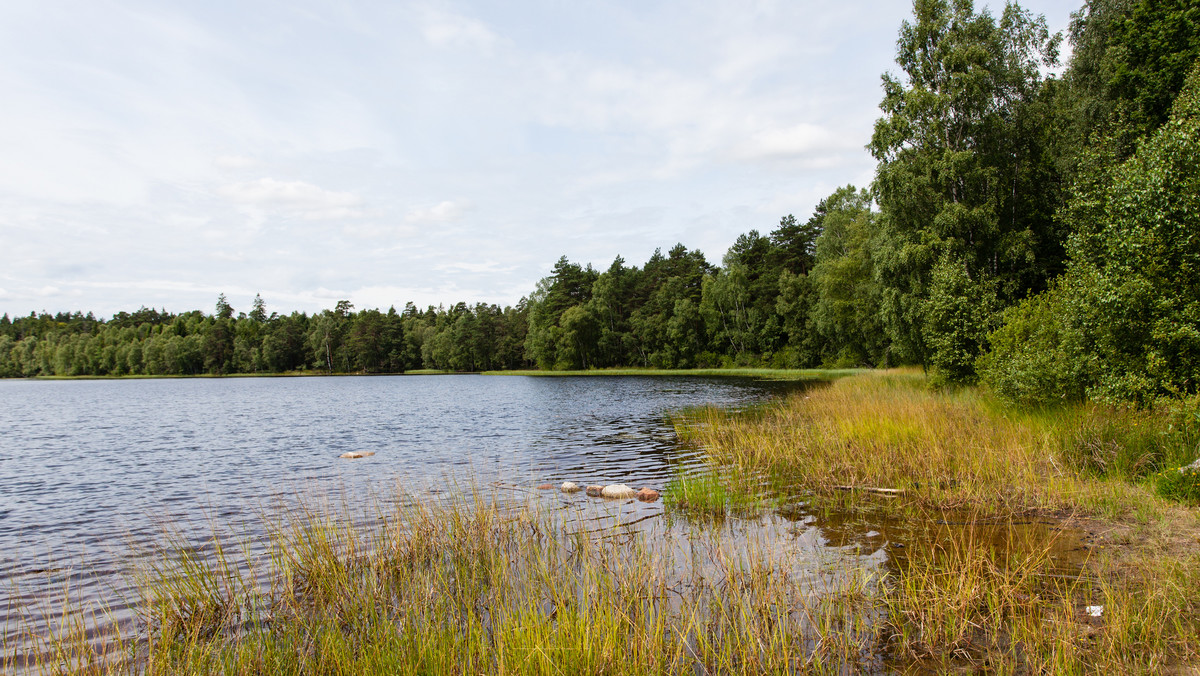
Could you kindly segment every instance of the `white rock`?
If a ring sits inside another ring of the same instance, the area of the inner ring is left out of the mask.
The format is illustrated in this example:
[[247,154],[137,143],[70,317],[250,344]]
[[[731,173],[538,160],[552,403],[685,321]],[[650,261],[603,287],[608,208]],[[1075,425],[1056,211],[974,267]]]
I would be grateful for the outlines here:
[[574,493],[580,491],[581,489],[578,485],[572,482],[565,482],[561,485],[560,490],[565,493]]
[[347,452],[340,455],[339,458],[344,459],[358,459],[368,457],[375,455],[376,452],[368,451],[366,452]]
[[601,496],[608,498],[630,498],[635,496],[636,491],[628,486],[623,484],[607,485],[601,491]]
[[1085,610],[1089,616],[1094,617],[1101,617],[1105,607],[1098,605],[1095,606],[1087,606]]

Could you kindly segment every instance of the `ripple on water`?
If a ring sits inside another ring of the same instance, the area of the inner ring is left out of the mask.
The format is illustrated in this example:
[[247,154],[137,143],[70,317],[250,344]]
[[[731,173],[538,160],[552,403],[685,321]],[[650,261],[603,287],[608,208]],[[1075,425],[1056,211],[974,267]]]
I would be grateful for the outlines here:
[[[211,539],[213,522],[232,521],[256,529],[242,535],[262,539],[259,515],[312,495],[379,496],[395,489],[422,495],[437,487],[444,494],[487,486],[496,481],[525,487],[549,480],[664,487],[678,466],[699,462],[696,452],[677,447],[666,414],[696,405],[745,406],[798,385],[731,378],[613,377],[562,378],[409,376],[360,378],[298,378],[83,381],[0,381],[0,562],[0,582],[10,594],[0,612],[0,623],[9,634],[20,621],[44,622],[45,601],[69,586],[73,601],[128,608],[114,591],[124,589],[133,551],[161,542],[166,529],[195,544]],[[662,505],[585,505],[598,523],[647,525],[661,521]],[[336,457],[347,450],[376,452],[369,460],[343,461]]]

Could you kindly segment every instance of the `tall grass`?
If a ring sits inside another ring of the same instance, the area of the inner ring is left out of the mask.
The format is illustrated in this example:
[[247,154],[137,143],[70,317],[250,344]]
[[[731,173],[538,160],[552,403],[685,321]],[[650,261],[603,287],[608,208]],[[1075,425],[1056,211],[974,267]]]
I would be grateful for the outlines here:
[[225,546],[217,544],[203,554],[171,548],[144,570],[139,582],[139,633],[116,650],[98,648],[74,635],[60,634],[37,669],[42,672],[180,674],[239,673],[559,674],[564,673],[778,673],[801,669],[817,673],[854,671],[875,637],[865,605],[878,589],[878,578],[851,570],[817,585],[798,583],[795,555],[767,540],[731,549],[715,538],[698,543],[700,556],[684,557],[672,547],[658,547],[644,534],[619,529],[599,535],[572,530],[562,516],[531,505],[506,509],[484,499],[431,506],[412,502],[365,530],[332,513],[308,510],[273,526],[271,556],[254,564],[235,565]]
[[[1002,409],[978,390],[933,391],[917,372],[894,371],[853,376],[794,396],[786,403],[748,417],[717,408],[698,409],[675,424],[682,439],[703,448],[715,463],[775,477],[778,482],[828,494],[836,488],[887,488],[922,506],[944,509],[985,508],[996,514],[1061,510],[1116,515],[1147,507],[1145,492],[1128,484],[1186,454],[1174,447],[1168,452],[1160,429],[1144,436],[1158,444],[1149,451],[1127,441],[1141,438],[1127,432],[1118,440],[1118,430],[1138,430],[1126,413],[1092,406],[1039,413]],[[1160,510],[1163,503],[1151,499],[1151,505]]]
[[1024,548],[999,548],[968,534],[917,550],[899,561],[899,569],[886,588],[883,603],[887,609],[887,643],[893,660],[910,665],[986,669],[1002,673],[1159,673],[1171,666],[1183,674],[1200,659],[1200,595],[1200,556],[1172,559],[1150,554],[1096,561],[1081,573],[1066,573],[1053,561],[1053,537]]

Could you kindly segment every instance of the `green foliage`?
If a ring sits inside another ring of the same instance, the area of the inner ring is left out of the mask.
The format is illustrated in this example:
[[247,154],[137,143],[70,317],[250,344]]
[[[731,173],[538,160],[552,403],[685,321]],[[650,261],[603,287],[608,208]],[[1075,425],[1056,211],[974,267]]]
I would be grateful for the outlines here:
[[1071,243],[1072,262],[1064,281],[1051,297],[1037,303],[1054,318],[1050,325],[1037,330],[1040,339],[1053,353],[1031,359],[1032,346],[1018,346],[1014,339],[1034,331],[1021,325],[1033,318],[1017,313],[1010,316],[1007,332],[995,338],[1000,350],[986,361],[990,382],[1003,394],[1027,401],[1054,395],[1037,392],[1037,383],[1051,384],[1061,393],[1076,394],[1081,388],[1095,398],[1148,405],[1160,397],[1200,392],[1200,242],[1195,235],[1200,229],[1200,68],[1176,101],[1171,120],[1140,145],[1132,158],[1116,167],[1094,165],[1101,174],[1081,184],[1067,212],[1077,231]]
[[1048,403],[1052,401],[1081,401],[1095,376],[1085,355],[1080,332],[1070,323],[1069,302],[1075,295],[1061,284],[1005,310],[1001,324],[988,338],[991,350],[979,358],[977,369],[982,379],[996,394],[1009,401],[1028,405]]
[[974,381],[976,358],[983,350],[988,332],[994,323],[997,303],[993,280],[971,279],[963,261],[952,259],[947,255],[932,270],[929,297],[924,305],[924,330],[930,350],[931,381],[935,384],[946,382],[965,383]]
[[[880,313],[881,291],[875,279],[871,239],[875,232],[877,214],[872,213],[869,194],[864,190],[858,191],[852,186],[845,186],[824,200],[817,209],[822,215],[820,236],[815,243],[815,266],[810,277],[812,292],[811,326],[836,353],[825,356],[825,362],[843,367],[881,364],[886,360],[886,345]],[[787,294],[781,278],[781,304]],[[797,341],[797,331],[792,329],[789,343]]]
[[1195,504],[1200,503],[1200,469],[1186,466],[1177,468],[1169,468],[1155,475],[1154,479],[1155,489],[1162,497],[1180,502]]
[[970,0],[915,0],[913,21],[902,25],[896,59],[906,79],[884,75],[883,117],[877,121],[870,149],[879,162],[874,190],[883,214],[873,260],[882,289],[881,309],[885,327],[902,356],[941,368],[952,380],[970,380],[979,339],[961,336],[948,340],[929,332],[960,312],[947,307],[945,297],[936,301],[938,308],[924,308],[935,294],[964,286],[945,277],[933,278],[940,261],[954,260],[983,295],[995,294],[1001,306],[1020,298],[1029,288],[1041,286],[1061,262],[1062,234],[1048,215],[1046,177],[1054,172],[1039,135],[1029,133],[1044,87],[1040,67],[1056,63],[1058,38],[1049,34],[1044,21],[1009,3],[998,21],[986,12],[976,13]]
[[1071,67],[1067,74],[1066,110],[1062,118],[1071,135],[1072,150],[1085,151],[1097,142],[1104,142],[1121,160],[1134,152],[1137,140],[1151,134],[1168,119],[1174,101],[1200,53],[1200,7],[1189,0],[1090,0],[1073,18],[1071,36],[1074,49]]

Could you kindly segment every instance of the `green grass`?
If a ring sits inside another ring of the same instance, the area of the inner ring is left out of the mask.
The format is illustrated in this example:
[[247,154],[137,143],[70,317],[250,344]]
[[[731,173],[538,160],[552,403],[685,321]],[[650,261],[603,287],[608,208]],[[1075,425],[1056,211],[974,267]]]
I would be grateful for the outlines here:
[[775,506],[775,501],[751,480],[713,471],[693,471],[679,470],[665,487],[663,495],[664,503],[668,510],[688,516],[719,520],[729,515],[748,517]]

